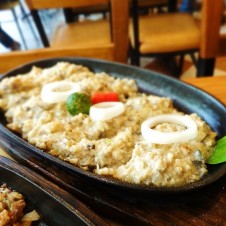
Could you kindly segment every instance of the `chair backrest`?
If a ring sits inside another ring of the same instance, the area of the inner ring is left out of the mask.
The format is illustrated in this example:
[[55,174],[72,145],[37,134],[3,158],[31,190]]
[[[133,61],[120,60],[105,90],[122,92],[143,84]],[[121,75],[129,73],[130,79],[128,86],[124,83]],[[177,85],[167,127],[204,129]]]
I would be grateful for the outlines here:
[[201,38],[200,43],[199,60],[197,66],[197,76],[199,77],[206,76],[210,76],[214,74],[214,70],[215,66],[216,58],[220,56],[226,55],[226,35],[222,36],[220,34],[220,29],[223,16],[224,4],[224,0],[202,0],[201,19]]
[[[129,0],[125,0],[121,1],[117,0],[56,0],[58,1],[50,0],[25,0],[31,12],[34,16],[32,17],[37,17],[37,10],[43,9],[58,8],[71,8],[87,6],[93,6],[98,4],[110,2],[111,16],[111,28],[112,34],[111,34],[114,51],[114,60],[121,62],[127,62],[129,40],[128,35],[129,10]],[[46,46],[48,46],[48,41],[46,37]],[[44,32],[43,27],[42,29],[42,35]],[[42,26],[39,23],[38,27]]]
[[201,16],[202,14],[201,23],[201,33],[200,52],[200,56],[203,58],[214,58],[219,55],[226,54],[226,48],[222,49],[221,47],[221,43],[223,44],[225,43],[220,42],[220,40],[224,41],[224,37],[220,38],[220,29],[224,4],[223,0],[202,0],[202,9]]

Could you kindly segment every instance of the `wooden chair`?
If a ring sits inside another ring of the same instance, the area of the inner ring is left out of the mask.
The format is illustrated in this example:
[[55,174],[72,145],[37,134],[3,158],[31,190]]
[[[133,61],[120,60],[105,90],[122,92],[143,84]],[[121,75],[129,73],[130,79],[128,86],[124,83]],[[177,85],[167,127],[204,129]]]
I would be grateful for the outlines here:
[[[223,0],[202,0],[200,25],[198,25],[192,15],[182,13],[178,13],[150,15],[140,18],[138,24],[138,16],[135,10],[135,16],[134,23],[130,25],[130,38],[133,49],[133,57],[135,57],[132,62],[136,65],[139,65],[140,56],[177,56],[177,55],[181,56],[179,64],[176,72],[176,76],[180,76],[183,63],[183,58],[185,54],[191,54],[193,62],[197,69],[197,77],[213,75],[216,58],[218,56],[226,55],[226,35],[220,35],[220,28],[224,6]],[[194,58],[193,53],[198,52],[198,60]],[[133,0],[134,6],[135,8],[138,0]]]
[[111,10],[111,16],[109,20],[87,21],[72,23],[66,23],[59,26],[56,30],[51,41],[49,42],[40,18],[38,14],[38,10],[44,9],[59,8],[65,8],[65,9],[78,7],[89,6],[94,6],[94,5],[108,2],[108,0],[61,0],[57,1],[47,0],[25,0],[30,10],[37,27],[40,33],[41,38],[45,47],[60,48],[85,48],[104,47],[108,48],[112,43],[113,53],[113,60],[125,63],[128,57],[128,22],[129,4],[129,0],[117,1],[119,0],[110,0]]
[[215,63],[217,57],[224,56],[226,55],[226,35],[220,35],[220,29],[224,8],[225,8],[223,0],[217,0],[213,1],[209,0],[202,0],[203,4],[202,9],[202,19],[201,34],[200,51],[198,63],[197,77],[205,76],[209,76],[214,74]]
[[[132,64],[140,66],[140,56],[162,56],[166,57],[171,56],[180,56],[180,62],[175,72],[175,75],[179,76],[182,68],[184,56],[186,54],[192,54],[199,49],[200,39],[200,31],[198,26],[195,20],[191,14],[185,13],[179,13],[173,12],[161,14],[150,14],[143,16],[139,16],[137,10],[137,6],[138,0],[132,0],[133,4],[133,17],[130,26],[129,34],[130,38],[132,54],[131,55],[131,60]],[[171,9],[171,11],[175,11],[175,6]],[[175,0],[171,2],[175,4]]]

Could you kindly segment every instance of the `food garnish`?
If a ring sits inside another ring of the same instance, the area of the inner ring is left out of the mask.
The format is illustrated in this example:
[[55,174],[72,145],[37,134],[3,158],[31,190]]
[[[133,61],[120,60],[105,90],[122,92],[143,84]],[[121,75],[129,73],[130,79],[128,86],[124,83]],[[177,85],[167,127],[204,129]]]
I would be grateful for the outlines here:
[[90,116],[93,121],[105,121],[110,119],[116,117],[121,114],[125,111],[125,107],[123,103],[121,102],[103,102],[101,103],[96,104],[92,106],[91,105],[90,112]]
[[40,219],[40,217],[36,210],[34,210],[30,212],[25,214],[21,220],[23,222],[27,222],[36,221]]
[[89,112],[91,104],[90,97],[87,95],[83,93],[72,93],[68,98],[66,102],[66,106],[69,113],[74,116],[80,113],[87,114],[89,114]]
[[119,101],[119,98],[118,93],[114,92],[100,92],[93,94],[91,98],[92,105],[93,104],[95,104],[103,102],[115,102]]
[[217,143],[214,149],[212,154],[208,160],[207,163],[212,164],[216,164],[226,162],[226,136],[224,136],[224,137],[217,141]]
[[[193,139],[197,136],[197,126],[195,122],[188,116],[179,115],[175,114],[165,114],[161,115],[158,115],[148,119],[143,122],[141,126],[141,130],[143,138],[148,141],[152,143],[161,144],[170,144],[180,142],[184,142]],[[160,123],[172,123],[182,125],[186,127],[186,129],[182,131],[168,132],[161,132],[151,128],[154,127],[158,124],[162,124]]]
[[41,99],[45,102],[50,104],[62,102],[65,102],[69,96],[73,93],[78,92],[80,92],[80,88],[78,84],[68,81],[59,81],[50,83],[44,85],[41,92]]

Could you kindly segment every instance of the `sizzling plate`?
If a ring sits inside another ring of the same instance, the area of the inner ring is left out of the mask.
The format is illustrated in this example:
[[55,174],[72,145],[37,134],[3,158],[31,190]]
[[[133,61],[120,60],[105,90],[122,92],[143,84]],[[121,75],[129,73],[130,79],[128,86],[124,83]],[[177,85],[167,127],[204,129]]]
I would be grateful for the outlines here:
[[[18,74],[22,74],[28,72],[33,65],[43,68],[52,66],[61,61],[66,61],[86,66],[95,72],[101,72],[103,71],[115,77],[128,77],[136,80],[140,90],[160,96],[166,96],[171,98],[178,109],[188,113],[195,112],[210,125],[212,129],[218,133],[219,138],[226,134],[226,127],[224,126],[226,123],[226,110],[223,104],[210,95],[203,91],[173,78],[135,67],[109,62],[97,60],[80,58],[56,58],[34,62],[20,67],[4,75],[4,77],[14,76]],[[85,181],[91,181],[99,184],[99,183],[131,191],[147,192],[168,193],[183,192],[193,190],[207,185],[217,180],[226,173],[226,164],[221,164],[213,166],[208,166],[209,173],[201,180],[181,187],[159,187],[138,185],[126,183],[111,178],[100,176],[90,172],[84,171],[81,169],[58,159],[46,153],[31,145],[10,131],[5,126],[5,121],[2,115],[0,130],[1,145],[5,148],[12,154],[16,155],[19,158],[20,153],[28,158],[32,159],[41,167],[45,168],[41,162],[45,161],[52,164],[47,167],[47,171],[53,171],[61,177],[62,171],[66,174],[61,178],[65,181],[65,175],[69,178],[70,183],[73,184],[74,177],[77,176],[81,177]]]

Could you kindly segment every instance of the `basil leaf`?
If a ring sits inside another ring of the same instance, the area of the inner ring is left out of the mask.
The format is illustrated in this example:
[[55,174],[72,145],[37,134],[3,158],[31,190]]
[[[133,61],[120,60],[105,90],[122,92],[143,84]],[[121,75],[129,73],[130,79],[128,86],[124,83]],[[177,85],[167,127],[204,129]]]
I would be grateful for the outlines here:
[[212,154],[208,160],[207,163],[212,164],[216,164],[224,162],[226,162],[226,136],[224,136],[224,137],[217,141],[217,143],[214,149]]

